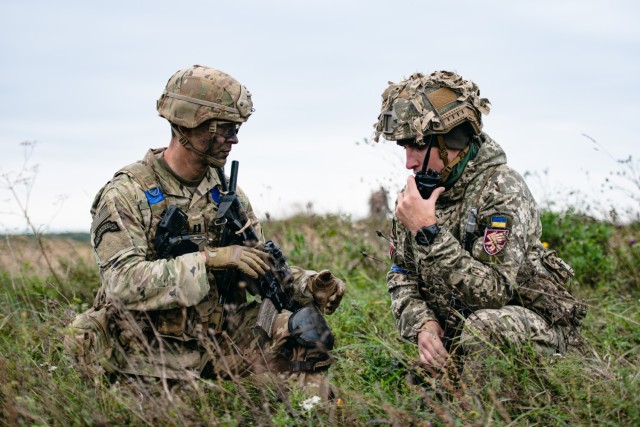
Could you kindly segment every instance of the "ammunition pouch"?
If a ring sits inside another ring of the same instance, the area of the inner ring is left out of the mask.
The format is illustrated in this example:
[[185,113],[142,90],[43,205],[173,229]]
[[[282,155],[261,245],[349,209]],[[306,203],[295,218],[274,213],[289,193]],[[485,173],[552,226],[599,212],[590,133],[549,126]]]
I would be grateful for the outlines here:
[[574,273],[573,269],[560,258],[555,250],[550,250],[543,255],[541,259],[543,265],[547,271],[552,277],[554,281],[563,285],[568,285],[573,277]]
[[545,271],[535,273],[532,269],[522,273],[530,278],[524,281],[518,288],[515,303],[531,310],[544,317],[551,326],[556,326],[576,328],[582,324],[587,312],[586,306],[576,299],[567,288],[574,274],[572,269],[553,251],[549,251],[542,256],[541,261]]

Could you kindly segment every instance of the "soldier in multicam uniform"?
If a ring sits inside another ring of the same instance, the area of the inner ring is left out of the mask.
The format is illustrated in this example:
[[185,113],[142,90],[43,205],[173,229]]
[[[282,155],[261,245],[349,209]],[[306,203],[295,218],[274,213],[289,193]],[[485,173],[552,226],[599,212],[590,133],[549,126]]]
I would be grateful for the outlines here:
[[[326,270],[319,272],[292,267],[292,297],[297,307],[318,307],[313,310],[281,311],[264,327],[256,327],[262,304],[258,298],[247,298],[248,284],[268,270],[267,255],[257,247],[238,245],[220,247],[221,229],[215,224],[219,201],[226,187],[222,169],[233,146],[238,143],[238,130],[254,111],[250,93],[232,77],[218,70],[197,65],[180,71],[172,76],[157,104],[158,113],[170,122],[172,136],[168,148],[149,150],[143,160],[122,168],[96,196],[92,209],[91,238],[102,282],[92,309],[77,316],[68,329],[65,339],[66,351],[89,370],[176,379],[199,377],[225,377],[275,372],[297,382],[310,394],[328,398],[330,393],[325,371],[330,365],[333,336],[321,313],[330,314],[338,307],[345,290],[344,283]],[[169,206],[177,206],[188,215],[188,234],[204,235],[207,248],[159,260],[153,239],[163,216]],[[238,189],[237,194],[258,237],[264,242],[261,227],[245,194]],[[234,283],[216,281],[224,271],[233,271]]]
[[382,108],[376,126],[375,141],[381,135],[403,147],[406,153],[406,167],[416,174],[407,178],[406,188],[398,195],[392,227],[391,256],[393,264],[386,278],[398,329],[402,337],[417,344],[421,364],[436,369],[442,368],[456,349],[467,356],[485,354],[488,348],[502,344],[514,346],[526,343],[543,352],[562,353],[580,343],[579,327],[586,313],[585,307],[572,296],[567,287],[574,272],[553,251],[547,250],[541,242],[541,225],[538,207],[522,177],[506,164],[506,155],[500,146],[482,131],[481,115],[489,112],[489,100],[480,97],[478,86],[453,72],[437,71],[428,76],[418,73],[396,84],[391,83],[382,95]]

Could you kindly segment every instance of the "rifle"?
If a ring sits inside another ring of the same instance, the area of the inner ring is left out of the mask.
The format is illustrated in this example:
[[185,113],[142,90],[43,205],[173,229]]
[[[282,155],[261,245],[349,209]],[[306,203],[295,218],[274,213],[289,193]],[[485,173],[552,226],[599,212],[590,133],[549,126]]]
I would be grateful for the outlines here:
[[[292,309],[292,287],[293,277],[284,255],[278,246],[272,241],[268,241],[258,249],[270,254],[267,263],[272,268],[257,280],[257,288],[249,286],[249,290],[261,296],[262,301],[257,324],[271,337],[271,326],[277,314],[284,309]],[[238,197],[236,191],[239,161],[232,161],[230,179],[227,187],[224,171],[219,167],[218,171],[223,191],[218,208],[217,217],[214,224],[222,229],[220,247],[237,244],[246,246],[257,247],[259,240],[257,234]],[[216,277],[223,286],[219,302],[224,305],[224,298],[230,286],[235,280],[236,269],[221,272]]]

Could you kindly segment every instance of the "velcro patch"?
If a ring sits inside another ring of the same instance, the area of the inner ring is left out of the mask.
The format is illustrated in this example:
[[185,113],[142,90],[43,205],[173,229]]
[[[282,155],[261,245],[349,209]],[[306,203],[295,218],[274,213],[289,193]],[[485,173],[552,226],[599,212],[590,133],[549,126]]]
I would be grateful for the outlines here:
[[497,216],[492,216],[490,222],[490,228],[495,229],[506,229],[508,225],[508,221],[507,217],[503,216],[495,215]]
[[428,94],[427,93],[427,97],[434,107],[439,110],[444,106],[453,102],[457,100],[457,96],[456,92],[448,88],[440,88]]
[[103,235],[108,232],[115,232],[120,230],[119,225],[114,221],[105,221],[97,227],[94,233],[94,248],[98,247],[102,240]]
[[495,255],[501,251],[506,246],[509,230],[503,229],[494,229],[486,228],[484,236],[483,247],[485,252],[490,255]]

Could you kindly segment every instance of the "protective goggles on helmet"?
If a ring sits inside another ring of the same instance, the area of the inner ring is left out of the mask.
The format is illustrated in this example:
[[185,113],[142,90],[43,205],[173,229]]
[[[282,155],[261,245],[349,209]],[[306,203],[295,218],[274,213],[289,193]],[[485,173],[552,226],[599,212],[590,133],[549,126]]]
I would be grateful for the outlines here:
[[216,135],[220,136],[226,139],[232,138],[238,134],[240,129],[241,123],[234,122],[216,121],[215,120],[210,122],[209,128],[209,132]]

